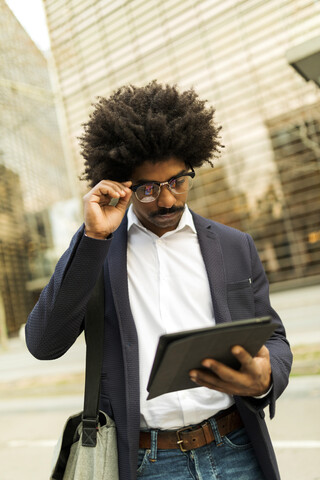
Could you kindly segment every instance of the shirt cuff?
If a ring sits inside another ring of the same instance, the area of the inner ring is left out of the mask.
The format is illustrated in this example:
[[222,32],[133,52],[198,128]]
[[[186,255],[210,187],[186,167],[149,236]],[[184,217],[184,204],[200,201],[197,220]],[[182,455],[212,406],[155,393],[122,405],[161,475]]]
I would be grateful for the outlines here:
[[266,397],[271,391],[273,387],[273,384],[271,384],[271,385],[267,392],[259,396],[253,396],[252,398],[258,399],[262,399]]
[[107,237],[103,239],[96,239],[93,237],[88,236],[84,231],[84,236],[86,236],[88,238],[92,238],[94,240],[104,241],[110,239],[112,236],[112,234],[111,234]]

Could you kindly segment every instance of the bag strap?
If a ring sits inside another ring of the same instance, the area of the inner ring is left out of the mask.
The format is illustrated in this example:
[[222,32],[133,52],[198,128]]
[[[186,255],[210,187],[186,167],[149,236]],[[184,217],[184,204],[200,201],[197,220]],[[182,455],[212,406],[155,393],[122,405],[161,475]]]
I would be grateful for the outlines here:
[[103,352],[104,326],[104,292],[103,269],[102,269],[88,303],[85,318],[86,354],[85,390],[84,399],[84,406],[82,418],[82,446],[95,447],[96,445],[97,430],[99,418],[99,403],[101,375]]

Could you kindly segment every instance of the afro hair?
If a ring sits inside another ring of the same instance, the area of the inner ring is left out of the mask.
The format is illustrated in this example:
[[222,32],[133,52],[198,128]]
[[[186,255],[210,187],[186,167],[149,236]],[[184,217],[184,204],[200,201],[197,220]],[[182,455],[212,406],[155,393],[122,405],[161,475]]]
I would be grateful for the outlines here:
[[206,107],[206,101],[200,100],[193,88],[180,93],[176,86],[163,85],[154,80],[143,87],[138,87],[130,85],[119,88],[108,98],[99,97],[88,122],[84,124],[84,131],[80,139],[81,153],[85,161],[85,168],[82,179],[87,180],[93,186],[103,179],[108,179],[121,182],[131,179],[134,169],[146,161],[157,162],[173,157],[182,160],[188,165],[199,168],[205,161],[213,166],[212,159],[220,154],[221,145],[219,133],[221,128],[216,126],[213,119],[215,110],[211,107]]

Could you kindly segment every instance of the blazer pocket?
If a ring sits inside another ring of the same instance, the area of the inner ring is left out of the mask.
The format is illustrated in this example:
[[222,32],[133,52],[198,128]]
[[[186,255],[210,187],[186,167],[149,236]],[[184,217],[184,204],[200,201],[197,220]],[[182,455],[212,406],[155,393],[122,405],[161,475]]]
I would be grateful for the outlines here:
[[249,278],[244,280],[227,284],[227,298],[229,310],[231,315],[232,321],[242,320],[243,319],[252,318],[255,316],[255,312],[254,297],[251,278]]

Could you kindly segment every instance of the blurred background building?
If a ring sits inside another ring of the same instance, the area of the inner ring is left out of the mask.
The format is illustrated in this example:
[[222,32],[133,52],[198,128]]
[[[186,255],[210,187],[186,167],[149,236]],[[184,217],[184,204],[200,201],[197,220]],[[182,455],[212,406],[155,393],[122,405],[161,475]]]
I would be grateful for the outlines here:
[[130,0],[97,1],[85,0],[44,0],[53,53],[67,119],[68,133],[74,151],[75,169],[82,170],[82,160],[79,155],[77,137],[81,132],[81,124],[88,116],[91,104],[98,95],[106,96],[115,88],[128,83],[142,85],[153,79],[177,84],[184,88],[194,86],[201,96],[215,106],[217,121],[223,125],[222,135],[226,148],[215,169],[205,168],[199,176],[189,204],[200,214],[248,231],[253,235],[271,283],[294,281],[294,285],[305,283],[307,276],[310,283],[320,281],[320,92],[313,82],[308,83],[288,64],[287,53],[291,48],[308,40],[319,42],[320,2],[307,0],[225,0]]
[[61,141],[53,95],[48,70],[47,61],[44,56],[32,41],[4,1],[0,0],[0,104],[1,108],[0,127],[0,286],[1,321],[2,331],[6,323],[8,333],[15,333],[26,319],[29,312],[51,273],[61,253],[56,233],[57,207],[56,202],[67,201],[73,205],[72,190]]
[[[305,43],[319,44],[320,2],[307,0],[161,0],[43,0],[51,42],[54,72],[64,125],[63,135],[71,149],[67,164],[74,177],[82,172],[83,166],[77,138],[82,132],[81,124],[86,121],[97,96],[108,96],[115,88],[128,83],[143,85],[154,79],[168,83],[176,83],[183,89],[193,86],[200,96],[216,107],[216,121],[223,126],[222,135],[225,148],[214,169],[203,167],[198,173],[189,205],[200,214],[249,232],[253,235],[273,290],[281,290],[320,283],[320,91],[315,81],[307,82],[289,63],[289,51]],[[12,17],[5,21],[2,16],[1,23],[7,25],[1,31],[7,42],[6,50],[12,49],[11,69],[16,73],[9,79],[41,89],[42,95],[36,99],[20,89],[13,90],[2,84],[17,101],[11,100],[11,122],[19,122],[19,134],[11,123],[7,143],[21,145],[21,131],[27,128],[16,116],[26,97],[28,102],[27,115],[35,117],[26,141],[33,153],[27,161],[26,147],[20,146],[13,163],[7,153],[5,167],[20,176],[20,187],[28,224],[34,221],[36,235],[46,243],[42,251],[50,251],[51,241],[47,210],[54,202],[68,197],[68,182],[59,141],[53,138],[54,111],[50,92],[46,101],[43,91],[49,89],[46,74],[35,74],[37,68],[45,70],[45,61],[29,40],[11,41],[6,30],[20,27]],[[41,254],[42,248],[37,248],[37,239],[32,255],[27,254],[26,271],[30,277],[30,257]],[[38,178],[27,172],[21,176],[22,165],[35,164]],[[34,192],[26,194],[26,179],[35,182]],[[42,218],[41,234],[36,222]],[[8,172],[8,183],[14,181]],[[79,193],[85,187],[79,183]],[[60,218],[58,208],[55,218]],[[41,121],[39,110],[44,113]]]

